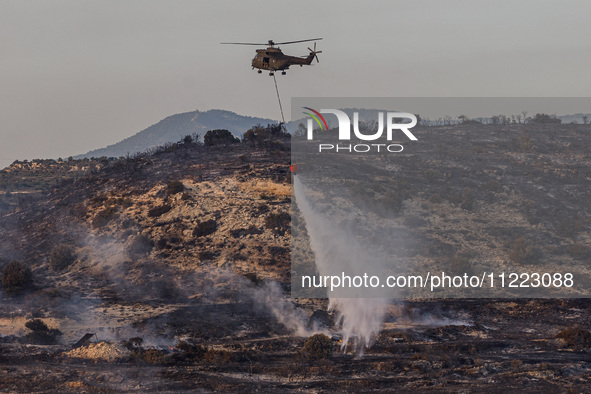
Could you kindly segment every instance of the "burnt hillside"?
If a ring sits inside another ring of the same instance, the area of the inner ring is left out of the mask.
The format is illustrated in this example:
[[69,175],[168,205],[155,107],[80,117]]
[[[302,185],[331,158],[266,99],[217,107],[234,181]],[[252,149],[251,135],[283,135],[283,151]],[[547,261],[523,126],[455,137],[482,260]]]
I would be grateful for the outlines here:
[[[132,157],[98,161],[95,166],[81,167],[77,160],[44,166],[22,164],[9,175],[41,182],[46,176],[53,179],[25,197],[13,192],[14,205],[0,219],[0,270],[11,265],[12,279],[27,279],[20,286],[8,281],[0,286],[0,391],[225,391],[338,392],[435,390],[442,391],[585,391],[589,385],[591,337],[590,303],[583,299],[424,299],[392,301],[385,309],[382,328],[362,357],[352,344],[343,351],[338,316],[327,308],[327,299],[289,299],[291,228],[305,225],[291,208],[290,140],[252,131],[242,142],[203,145],[190,138]],[[401,244],[393,243],[409,261],[437,268],[478,271],[486,261],[511,261],[526,272],[541,265],[586,267],[590,251],[588,202],[591,135],[588,125],[464,125],[417,128],[420,144],[408,147],[404,154],[365,163],[351,155],[351,178],[339,183],[320,177],[358,208],[369,209],[372,225],[391,226],[406,236]],[[316,201],[325,214],[333,214],[328,191]],[[351,219],[334,214],[338,226],[349,226]],[[87,343],[71,347],[87,334],[97,334]],[[316,343],[307,340],[317,333],[326,333]],[[30,274],[13,260],[30,267]]]
[[[313,190],[315,204],[338,228],[352,228],[357,238],[389,257],[393,256],[415,272],[442,271],[460,274],[504,271],[511,272],[575,272],[578,280],[570,296],[588,295],[586,285],[591,279],[591,267],[588,263],[591,252],[591,212],[588,204],[591,187],[591,163],[588,152],[591,142],[591,126],[578,124],[481,124],[476,121],[463,124],[431,127],[418,127],[413,130],[419,141],[402,141],[405,150],[400,153],[338,154],[331,151],[318,155],[318,143],[332,142],[329,134],[319,134],[315,142],[294,138],[292,154],[299,163],[299,172],[303,184]],[[501,294],[489,293],[487,297],[524,295],[528,291],[508,289]],[[313,274],[314,267],[308,264],[299,271]],[[379,243],[382,234],[389,234],[388,242]],[[553,292],[544,290],[544,296],[552,296]],[[429,297],[434,295],[427,293],[414,296]],[[297,220],[297,230],[305,231]],[[478,296],[481,291],[463,296]],[[294,231],[296,244],[298,231]]]
[[[47,265],[51,249],[63,243],[82,250],[93,240],[109,240],[127,250],[135,239],[145,240],[147,253],[140,254],[142,258],[180,267],[210,262],[244,261],[244,273],[256,270],[257,264],[269,265],[269,275],[280,276],[285,281],[288,261],[286,228],[277,229],[265,227],[265,217],[288,211],[290,198],[288,169],[289,152],[284,144],[278,143],[272,151],[244,144],[213,146],[183,142],[165,146],[147,154],[103,162],[102,166],[77,177],[63,180],[57,186],[21,201],[16,211],[1,218],[2,238],[2,259],[4,263],[14,259],[26,261],[31,265],[38,287],[52,286],[49,282],[67,274],[52,275]],[[80,259],[70,270],[86,269],[85,265],[94,263],[89,259]],[[211,229],[202,234],[197,228],[209,222]],[[281,249],[281,253],[269,253],[269,248]]]

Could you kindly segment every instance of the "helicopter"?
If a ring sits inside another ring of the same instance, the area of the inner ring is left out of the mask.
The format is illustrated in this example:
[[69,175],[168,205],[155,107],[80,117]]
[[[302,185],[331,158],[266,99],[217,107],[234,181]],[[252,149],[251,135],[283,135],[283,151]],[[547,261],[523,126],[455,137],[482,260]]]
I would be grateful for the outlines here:
[[268,45],[267,49],[257,49],[256,51],[257,55],[252,59],[252,69],[256,68],[258,73],[262,73],[262,70],[268,70],[270,76],[273,76],[276,71],[282,71],[282,75],[286,74],[286,70],[292,65],[310,65],[315,57],[318,63],[319,61],[317,55],[318,53],[322,53],[322,51],[316,51],[316,43],[315,41],[313,49],[307,47],[310,52],[307,57],[301,57],[285,55],[277,45],[283,45],[304,42],[322,40],[322,38],[317,38],[313,39],[309,39],[277,43],[270,39],[266,44],[254,43],[229,43],[225,42],[220,44],[247,45]]

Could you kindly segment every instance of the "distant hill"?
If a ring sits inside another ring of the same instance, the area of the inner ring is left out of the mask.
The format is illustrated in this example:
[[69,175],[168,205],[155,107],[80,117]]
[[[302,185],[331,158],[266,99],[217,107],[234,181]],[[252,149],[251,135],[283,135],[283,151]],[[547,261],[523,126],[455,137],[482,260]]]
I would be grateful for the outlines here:
[[[216,129],[227,129],[239,138],[251,127],[258,124],[264,125],[278,122],[272,119],[253,117],[241,115],[225,110],[211,110],[202,112],[197,110],[196,111],[172,115],[126,139],[114,144],[79,155],[75,156],[76,159],[96,157],[119,157],[145,151],[150,148],[173,142],[177,142],[185,136],[196,133],[202,136],[209,130]],[[381,110],[374,110],[351,108],[342,109],[352,120],[353,112],[359,112],[360,120],[367,122],[377,121],[377,114]],[[591,114],[576,114],[559,116],[563,123],[582,123],[584,115],[591,121]],[[286,129],[291,132],[297,129],[300,123],[305,123],[305,117],[286,123]],[[336,127],[336,119],[328,118],[329,127]]]
[[230,111],[222,110],[211,110],[203,112],[196,110],[196,111],[172,115],[126,139],[109,146],[91,151],[74,157],[78,159],[88,157],[118,157],[145,151],[150,148],[173,142],[177,142],[185,136],[196,133],[202,136],[209,130],[216,129],[227,129],[239,138],[251,127],[258,124],[264,125],[277,122],[271,119],[246,116],[240,115]]

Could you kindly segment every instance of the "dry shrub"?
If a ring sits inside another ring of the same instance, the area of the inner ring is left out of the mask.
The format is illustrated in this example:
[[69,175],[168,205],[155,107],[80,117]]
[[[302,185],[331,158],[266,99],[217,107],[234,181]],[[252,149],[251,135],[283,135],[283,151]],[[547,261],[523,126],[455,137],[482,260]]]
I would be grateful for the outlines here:
[[563,340],[569,346],[578,348],[582,347],[586,348],[591,347],[591,332],[576,326],[561,330],[555,337]]
[[185,192],[181,195],[181,200],[186,201],[191,200],[191,195],[189,193]]
[[168,193],[171,195],[179,193],[184,191],[185,189],[183,183],[177,180],[172,180],[167,183],[167,185]]
[[525,152],[530,152],[532,151],[533,143],[531,138],[527,135],[523,134],[518,137],[518,146],[520,151]]
[[195,359],[200,359],[204,356],[208,349],[204,346],[187,341],[183,340],[178,340],[175,347]]
[[327,336],[323,334],[319,333],[314,335],[307,339],[304,345],[304,350],[307,358],[311,360],[328,359],[332,356],[333,344],[331,339]]
[[559,223],[557,227],[557,233],[565,237],[575,237],[579,232],[583,230],[585,223],[582,219],[576,219],[574,220],[567,220]]
[[199,251],[197,254],[198,259],[201,261],[207,261],[214,260],[217,256],[217,254],[218,253],[207,250],[202,250],[204,251]]
[[539,251],[527,241],[524,237],[520,237],[513,242],[511,249],[509,253],[509,259],[513,262],[519,264],[532,264],[536,262],[540,258]]
[[124,208],[128,208],[132,206],[133,205],[133,201],[129,198],[125,197],[112,197],[107,200],[107,205],[118,206],[120,206]]
[[580,260],[584,259],[588,256],[589,252],[589,250],[585,245],[578,243],[574,243],[574,244],[566,246],[566,250],[569,255],[575,259],[579,259]]
[[216,231],[217,231],[217,222],[213,219],[212,219],[202,222],[198,222],[193,231],[193,236],[198,237],[206,236],[212,234]]
[[255,285],[257,285],[257,286],[263,282],[263,279],[258,276],[255,272],[250,272],[252,273],[247,273],[243,276],[246,278]]
[[2,276],[2,284],[9,289],[13,289],[17,288],[24,287],[32,283],[32,273],[28,265],[21,261],[13,260],[3,269]]
[[92,226],[95,228],[98,228],[106,226],[109,222],[115,218],[117,210],[116,208],[111,206],[104,209],[98,213],[97,214],[94,218],[92,222]]
[[143,359],[146,363],[151,364],[165,364],[169,361],[168,360],[164,351],[156,349],[148,349],[141,352],[141,359]]
[[153,218],[158,217],[170,211],[172,208],[169,204],[164,204],[162,205],[151,208],[148,212],[148,216]]
[[256,214],[263,214],[269,212],[270,208],[268,204],[266,204],[262,203],[264,204],[259,204],[254,211],[255,211]]
[[263,231],[258,228],[254,226],[250,226],[249,228],[240,228],[232,230],[230,230],[230,235],[235,238],[239,238],[248,235],[257,234],[261,234]]
[[461,208],[467,210],[471,211],[474,207],[475,198],[473,192],[468,189],[464,189],[463,193],[462,194],[462,201],[460,205]]
[[131,257],[138,257],[146,255],[151,252],[154,245],[152,241],[147,237],[143,235],[139,235],[134,238],[131,242],[128,247],[128,251]]
[[450,267],[454,274],[463,275],[464,273],[471,274],[473,273],[473,268],[470,261],[469,255],[465,253],[457,253],[451,258]]
[[25,327],[32,331],[25,336],[25,340],[29,343],[47,345],[56,344],[58,335],[59,336],[63,334],[57,329],[50,329],[42,320],[38,319],[33,319],[25,323]]
[[515,359],[511,361],[511,368],[515,370],[517,370],[521,368],[523,364],[523,362],[522,361],[518,359]]
[[214,364],[219,364],[232,362],[234,358],[232,353],[224,350],[220,350],[208,349],[203,356],[203,361]]
[[265,227],[274,231],[279,234],[283,234],[289,227],[291,222],[291,217],[289,213],[285,212],[278,213],[270,213],[265,219]]
[[497,193],[501,191],[502,189],[501,185],[497,180],[493,179],[490,179],[484,184],[483,189],[486,191]]
[[[385,195],[377,200],[384,212],[388,214],[393,214],[400,213],[403,207],[403,203],[407,196],[405,192],[399,191],[388,191]],[[366,197],[362,195],[361,199],[366,199]]]
[[142,345],[144,341],[143,338],[139,337],[133,337],[126,341],[122,341],[122,345],[131,351],[138,350],[142,349]]
[[62,270],[66,268],[72,264],[76,260],[76,256],[71,246],[62,244],[55,247],[51,250],[49,262],[50,267],[54,270]]

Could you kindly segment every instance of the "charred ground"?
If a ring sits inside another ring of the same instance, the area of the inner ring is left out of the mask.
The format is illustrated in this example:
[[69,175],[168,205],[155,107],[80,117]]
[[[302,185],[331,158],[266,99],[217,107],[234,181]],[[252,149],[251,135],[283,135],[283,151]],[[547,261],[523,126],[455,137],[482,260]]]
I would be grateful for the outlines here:
[[[99,159],[83,169],[79,160],[68,162],[77,168],[61,178],[51,165],[32,168],[23,162],[8,169],[9,176],[40,180],[51,178],[23,199],[12,189],[10,212],[0,218],[1,269],[15,259],[29,265],[33,282],[19,287],[2,289],[0,313],[0,391],[120,392],[125,391],[370,391],[374,390],[587,391],[590,380],[590,306],[587,300],[414,300],[390,306],[382,333],[362,358],[340,350],[337,337],[330,359],[312,360],[303,345],[315,326],[328,334],[335,331],[325,300],[286,300],[290,279],[290,207],[289,140],[252,133],[246,142],[204,145],[191,138],[129,158]],[[470,266],[491,252],[510,260],[515,239],[522,238],[538,252],[537,258],[567,264],[585,264],[589,255],[588,181],[591,129],[582,125],[562,125],[559,129],[537,125],[510,125],[491,129],[481,124],[424,128],[433,136],[430,143],[440,147],[441,157],[434,157],[427,149],[396,159],[400,185],[396,190],[376,191],[353,184],[353,197],[381,199],[419,243],[409,246],[409,258]],[[44,322],[56,344],[43,344],[25,324],[36,318]],[[499,224],[474,226],[474,212],[497,211]],[[72,350],[72,345],[87,332],[95,333],[99,343]],[[461,141],[481,139],[467,150]],[[577,212],[577,221],[563,220]],[[500,149],[505,160],[497,160]]]

